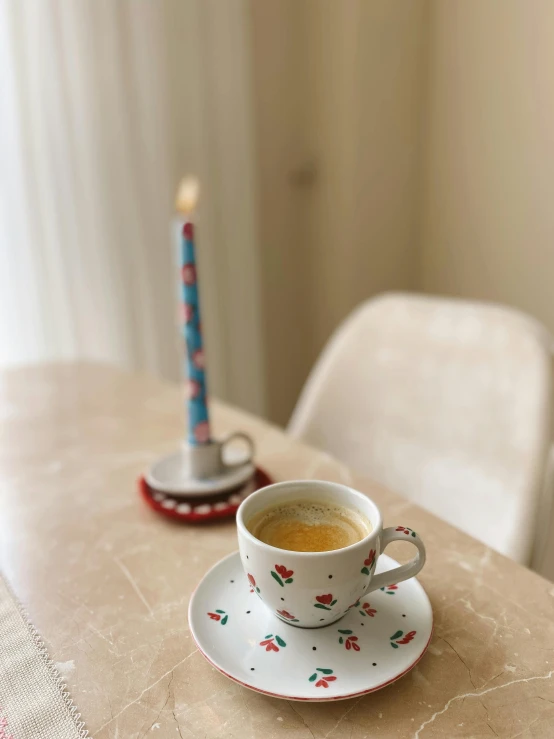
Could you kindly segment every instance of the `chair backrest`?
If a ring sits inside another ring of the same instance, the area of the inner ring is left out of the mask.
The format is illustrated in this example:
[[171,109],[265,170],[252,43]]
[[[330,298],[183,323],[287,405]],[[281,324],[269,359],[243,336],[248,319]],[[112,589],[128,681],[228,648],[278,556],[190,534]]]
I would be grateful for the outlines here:
[[289,425],[289,433],[322,449],[518,561],[529,564],[550,442],[552,397],[550,336],[540,324],[523,314],[501,306],[407,294],[387,294],[364,303],[347,318],[328,343],[306,383]]

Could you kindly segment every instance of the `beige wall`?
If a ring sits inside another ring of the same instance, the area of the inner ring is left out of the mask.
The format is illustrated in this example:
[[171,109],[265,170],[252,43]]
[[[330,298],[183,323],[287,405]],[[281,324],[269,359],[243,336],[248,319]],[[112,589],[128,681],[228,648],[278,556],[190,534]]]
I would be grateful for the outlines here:
[[[259,163],[262,269],[267,348],[269,416],[285,424],[311,365],[332,331],[357,303],[383,290],[416,288],[421,122],[424,100],[426,0],[404,0],[399,4],[382,0],[280,0],[276,2],[252,2]],[[315,172],[312,178],[308,173],[312,162]]]
[[540,319],[554,333],[554,27],[554,3],[550,0],[433,0],[429,63],[429,107],[424,211],[422,234],[422,288],[427,291],[502,302],[521,308]]
[[[383,290],[406,289],[503,302],[537,316],[554,334],[554,2],[550,0],[411,0],[395,3],[378,0],[289,0],[252,2],[256,73],[255,90],[259,158],[262,270],[268,367],[269,416],[285,423],[306,375],[330,333],[356,304]],[[316,172],[311,180],[297,176],[312,161]]]
[[308,116],[305,41],[307,29],[306,3],[301,0],[281,0],[274,2],[251,0],[252,23],[254,92],[258,163],[258,203],[259,239],[261,254],[262,311],[264,324],[267,414],[270,419],[282,423],[286,422],[302,381],[308,372],[313,356],[309,308],[311,304],[310,250],[307,235],[307,213],[310,203],[310,188],[298,183],[298,173],[311,154]]

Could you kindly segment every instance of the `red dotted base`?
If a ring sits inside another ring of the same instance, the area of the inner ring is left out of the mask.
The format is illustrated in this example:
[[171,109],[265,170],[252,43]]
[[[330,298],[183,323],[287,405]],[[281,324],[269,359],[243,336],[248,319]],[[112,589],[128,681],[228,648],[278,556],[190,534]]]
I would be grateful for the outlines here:
[[249,482],[242,486],[216,495],[201,496],[178,497],[155,490],[148,485],[144,477],[139,478],[138,483],[139,492],[144,501],[154,510],[164,516],[190,523],[198,523],[233,517],[243,499],[255,491],[272,483],[271,478],[261,468],[256,468],[255,474]]

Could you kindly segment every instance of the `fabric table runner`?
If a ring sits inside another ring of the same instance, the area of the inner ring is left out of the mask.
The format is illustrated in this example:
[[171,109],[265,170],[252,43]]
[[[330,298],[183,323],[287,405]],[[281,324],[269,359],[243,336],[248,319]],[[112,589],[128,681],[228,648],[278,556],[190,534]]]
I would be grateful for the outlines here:
[[54,667],[36,630],[28,619],[4,578],[0,575],[0,739],[82,739],[89,735],[84,726],[60,675]]

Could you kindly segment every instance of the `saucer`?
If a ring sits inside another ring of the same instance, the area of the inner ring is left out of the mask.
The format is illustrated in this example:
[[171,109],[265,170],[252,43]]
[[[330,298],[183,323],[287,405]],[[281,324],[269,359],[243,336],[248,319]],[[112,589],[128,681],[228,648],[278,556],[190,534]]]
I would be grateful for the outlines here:
[[200,498],[196,495],[189,496],[189,498],[155,490],[150,487],[144,477],[139,478],[138,483],[139,492],[146,503],[155,511],[166,517],[189,523],[200,523],[225,518],[234,517],[242,500],[256,490],[272,483],[271,479],[263,469],[257,467],[252,477],[241,487],[220,493],[210,494]]
[[[397,680],[414,667],[426,651],[432,634],[433,620],[430,602],[422,586],[413,578],[397,585],[392,584],[363,598],[339,621],[319,629],[303,629],[284,622],[267,609],[250,585],[242,568],[239,553],[235,552],[219,562],[205,575],[192,596],[189,606],[189,627],[200,652],[218,670],[236,682],[257,692],[283,699],[316,702],[346,699],[375,691]],[[380,556],[376,572],[389,569],[399,564],[385,554]],[[284,600],[283,615],[289,617]]]
[[199,479],[191,477],[185,467],[183,455],[178,451],[155,462],[147,472],[145,478],[148,485],[153,489],[176,496],[187,496],[194,495],[203,496],[228,490],[239,487],[247,482],[254,474],[255,466],[249,461],[237,466],[230,466],[223,473],[213,477],[204,479]]

